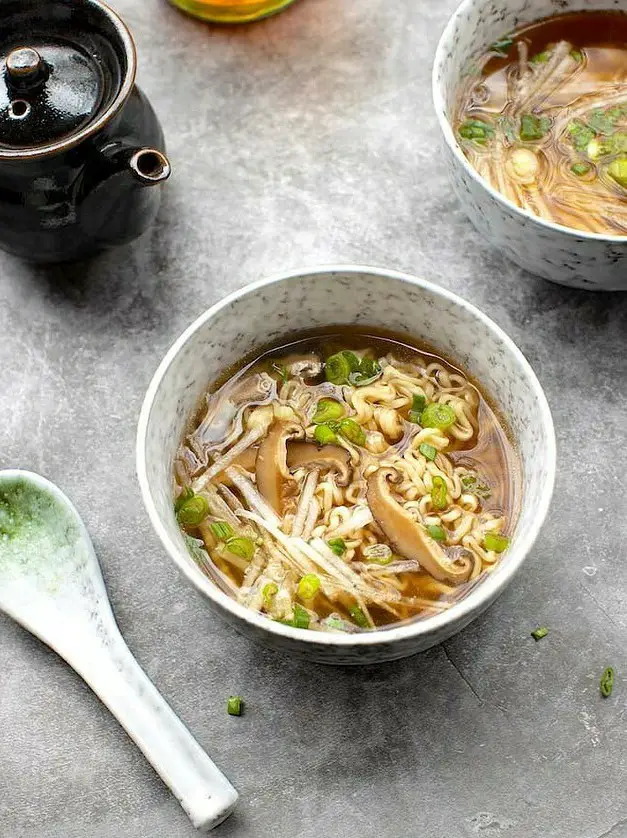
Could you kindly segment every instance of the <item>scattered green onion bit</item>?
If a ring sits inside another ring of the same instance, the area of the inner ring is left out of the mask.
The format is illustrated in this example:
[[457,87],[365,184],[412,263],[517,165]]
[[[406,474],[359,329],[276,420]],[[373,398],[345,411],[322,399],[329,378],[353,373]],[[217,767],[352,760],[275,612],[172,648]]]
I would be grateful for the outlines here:
[[588,116],[587,119],[589,125],[596,134],[609,134],[615,129],[616,119],[609,112],[601,109],[593,110]]
[[615,674],[614,670],[611,666],[607,666],[603,672],[600,681],[600,690],[601,694],[605,699],[611,695],[613,689]]
[[437,455],[437,449],[432,445],[428,443],[422,443],[419,448],[419,452],[429,461],[434,461]]
[[481,144],[485,144],[487,140],[494,135],[494,128],[487,123],[477,119],[468,119],[459,127],[459,135],[464,139],[471,140]]
[[425,528],[427,532],[431,538],[437,541],[446,541],[446,534],[444,528],[438,525],[430,525]]
[[548,628],[543,626],[544,627],[539,627],[532,631],[531,635],[536,642],[540,640],[546,636],[549,632]]
[[279,589],[277,584],[273,582],[269,582],[263,587],[262,591],[262,595],[265,607],[270,607],[273,599],[277,594]]
[[610,177],[623,188],[627,188],[627,157],[621,157],[612,161],[608,167],[607,172]]
[[345,412],[343,406],[337,401],[333,399],[325,398],[318,402],[315,413],[312,419],[313,424],[319,425],[338,420],[342,418]]
[[189,500],[194,497],[194,491],[189,487],[185,487],[181,492],[177,498],[174,505],[174,509],[177,514],[185,502]]
[[202,522],[209,513],[209,508],[207,500],[203,496],[197,495],[192,495],[192,497],[188,498],[181,504],[177,513],[177,518],[180,524],[184,526],[196,526]]
[[227,703],[227,714],[234,716],[241,716],[243,709],[243,700],[241,696],[229,696]]
[[484,535],[483,544],[486,550],[498,553],[504,552],[510,544],[510,539],[502,535],[493,532],[489,532]]
[[293,609],[293,618],[291,623],[295,628],[308,629],[310,622],[310,615],[306,610],[296,603]]
[[330,548],[336,555],[341,557],[346,551],[346,545],[343,539],[338,537],[330,540],[327,543]]
[[546,63],[550,58],[551,54],[551,50],[545,50],[536,54],[529,59],[529,63],[534,64]]
[[573,59],[579,63],[583,62],[583,55],[582,51],[575,49],[574,49],[570,51],[570,55]]
[[359,363],[359,368],[349,374],[349,383],[355,386],[365,386],[375,381],[381,376],[382,372],[380,365],[375,359],[364,357]]
[[454,410],[447,404],[433,402],[426,407],[422,414],[420,422],[425,427],[438,428],[436,429],[445,430],[453,425],[456,420],[456,415]]
[[222,521],[218,521],[210,523],[210,528],[215,537],[220,541],[226,541],[234,537],[234,531],[229,523]]
[[475,475],[467,473],[461,477],[461,482],[464,489],[482,499],[488,499],[492,493],[490,487],[480,481]]
[[331,356],[325,361],[325,374],[327,381],[338,385],[347,384],[351,373],[357,371],[360,366],[360,362],[357,356],[352,352],[348,351],[343,351]]
[[511,36],[505,36],[492,44],[489,48],[490,51],[499,53],[499,54],[504,56],[507,55],[509,50],[514,42]]
[[369,623],[363,611],[359,606],[355,605],[349,609],[349,613],[354,622],[361,628],[369,628]]
[[412,402],[412,406],[409,412],[409,421],[415,424],[419,424],[420,422],[422,413],[426,406],[426,397],[422,394],[417,393],[413,395]]
[[442,510],[446,508],[447,504],[447,484],[443,477],[436,475],[432,479],[432,485],[431,496],[432,504],[435,509]]
[[252,540],[247,537],[234,537],[226,540],[226,547],[228,551],[248,561],[252,560],[255,550],[255,546]]
[[583,176],[589,173],[592,167],[589,163],[581,162],[577,162],[570,167],[570,171],[574,174],[579,177]]
[[297,592],[302,599],[309,600],[313,599],[316,595],[321,586],[320,578],[315,574],[307,574],[301,578],[298,585]]
[[574,147],[577,151],[584,152],[586,151],[589,143],[593,138],[595,132],[588,126],[577,120],[570,122],[567,129],[570,135]]
[[550,119],[547,117],[539,117],[531,113],[523,114],[521,118],[520,137],[522,141],[535,141],[540,139],[546,134],[550,127]]
[[326,424],[316,425],[314,433],[314,440],[320,445],[332,444],[337,442],[337,435],[330,425]]
[[366,442],[366,437],[365,433],[359,424],[352,419],[344,419],[339,422],[338,430],[341,435],[350,442],[359,446],[364,446]]

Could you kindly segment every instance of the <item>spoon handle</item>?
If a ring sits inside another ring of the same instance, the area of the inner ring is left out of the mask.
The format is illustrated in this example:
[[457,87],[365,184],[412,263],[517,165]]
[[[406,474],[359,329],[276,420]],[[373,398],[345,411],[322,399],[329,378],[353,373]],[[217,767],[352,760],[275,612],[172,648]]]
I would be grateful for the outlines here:
[[102,644],[89,644],[88,655],[79,655],[79,660],[69,661],[119,721],[178,800],[195,827],[206,832],[222,822],[232,812],[238,797],[236,790],[208,756],[157,690],[132,655],[116,626],[107,631]]

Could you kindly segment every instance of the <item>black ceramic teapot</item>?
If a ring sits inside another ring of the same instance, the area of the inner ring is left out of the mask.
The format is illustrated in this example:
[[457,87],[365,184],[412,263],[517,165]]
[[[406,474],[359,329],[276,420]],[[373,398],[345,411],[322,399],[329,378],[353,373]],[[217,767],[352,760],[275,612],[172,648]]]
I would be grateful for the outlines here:
[[81,258],[98,249],[131,241],[150,225],[159,207],[160,185],[170,175],[170,165],[165,155],[162,129],[149,102],[135,85],[136,57],[132,36],[116,14],[96,0],[0,0],[0,247],[34,262],[56,262]]

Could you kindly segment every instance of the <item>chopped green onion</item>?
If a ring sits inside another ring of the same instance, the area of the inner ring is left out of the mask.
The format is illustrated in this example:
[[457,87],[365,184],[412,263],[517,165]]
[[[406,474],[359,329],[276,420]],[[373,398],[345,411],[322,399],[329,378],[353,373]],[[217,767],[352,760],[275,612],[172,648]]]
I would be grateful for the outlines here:
[[579,177],[583,176],[587,174],[591,171],[592,167],[589,163],[581,162],[577,162],[570,167],[570,171],[574,174]]
[[221,521],[210,523],[210,529],[216,538],[221,541],[226,541],[234,536],[233,528],[227,522]]
[[178,513],[183,504],[188,500],[194,497],[194,492],[190,487],[186,487],[181,491],[179,495],[175,501],[174,507],[175,513]]
[[297,592],[302,599],[309,600],[313,599],[316,595],[321,586],[320,578],[315,574],[308,574],[302,577],[298,585]]
[[547,117],[539,117],[534,114],[528,113],[521,116],[520,138],[524,141],[535,141],[540,139],[546,134],[550,127],[550,119]]
[[530,633],[536,642],[540,640],[546,636],[549,632],[548,627],[539,627]]
[[360,607],[355,605],[349,609],[349,613],[354,622],[361,628],[369,628],[369,623],[363,611]]
[[614,683],[615,673],[613,668],[610,666],[604,670],[600,680],[600,691],[602,696],[606,698],[610,696],[612,692]]
[[227,714],[234,716],[241,716],[243,709],[243,699],[239,696],[232,696],[228,698],[227,705]]
[[511,36],[505,36],[492,44],[489,48],[490,51],[499,53],[500,55],[505,56],[507,55],[509,50],[514,42]]
[[346,632],[346,624],[340,617],[331,615],[322,622],[326,627],[332,630]]
[[422,394],[418,393],[414,393],[412,397],[412,404],[411,411],[418,413],[422,413],[427,405],[427,401],[426,397]]
[[329,357],[326,361],[325,366],[325,376],[328,381],[337,385],[347,384],[351,373],[357,371],[360,366],[359,358],[352,352],[345,350]]
[[445,480],[439,474],[432,477],[432,487],[431,494],[432,504],[435,509],[442,510],[446,508],[447,504],[447,485]]
[[539,64],[548,62],[550,58],[551,54],[551,50],[546,50],[538,53],[533,56],[529,59],[529,63],[534,64]]
[[438,428],[436,429],[445,430],[453,425],[456,421],[456,415],[454,410],[448,404],[438,403],[431,403],[424,410],[421,417],[421,424],[425,427]]
[[470,474],[464,474],[461,478],[461,482],[463,487],[466,491],[474,494],[481,499],[488,499],[492,493],[490,487],[478,480],[477,476]]
[[344,414],[344,408],[337,400],[326,398],[320,400],[317,405],[315,414],[312,419],[312,423],[319,425],[332,421],[339,420]]
[[317,443],[321,445],[332,444],[337,442],[337,435],[330,425],[326,424],[316,425],[314,433],[314,438]]
[[427,460],[434,461],[437,455],[437,449],[433,445],[426,443],[422,443],[419,447],[419,451]]
[[382,371],[378,361],[365,356],[359,363],[359,368],[349,374],[349,383],[355,386],[365,386],[377,380],[381,376]]
[[487,123],[477,119],[468,119],[459,127],[459,134],[463,139],[472,140],[480,144],[485,144],[487,140],[494,135],[494,128]]
[[342,419],[339,424],[338,430],[341,435],[350,442],[359,446],[364,446],[366,442],[366,437],[365,433],[359,424],[352,419]]
[[580,50],[574,49],[569,53],[572,58],[579,63],[583,62],[583,54]]
[[196,526],[201,523],[204,518],[209,514],[209,506],[207,500],[202,496],[198,495],[194,495],[188,498],[181,504],[177,513],[177,518],[180,524],[187,526]]
[[574,120],[568,124],[568,131],[572,140],[574,148],[580,152],[586,152],[589,142],[594,138],[594,131],[588,126],[578,120]]
[[627,157],[621,157],[612,161],[607,170],[608,175],[619,185],[623,188],[627,188]]
[[510,539],[497,533],[489,532],[484,535],[483,544],[486,550],[498,553],[504,552],[510,544]]
[[283,365],[278,362],[273,362],[271,365],[271,370],[279,375],[283,383],[287,382],[289,377],[288,372],[284,365]]
[[310,622],[310,616],[308,612],[298,604],[295,604],[293,610],[293,616],[292,625],[297,628],[308,629]]
[[262,595],[264,604],[267,608],[271,606],[273,598],[275,597],[279,589],[277,583],[271,582],[265,585],[262,590]]
[[389,564],[394,561],[394,554],[379,555],[371,553],[364,556],[367,562],[384,566]]
[[431,538],[437,541],[446,541],[446,533],[443,527],[436,525],[430,525],[426,527],[427,532]]
[[255,550],[255,546],[252,540],[247,537],[234,537],[226,540],[226,547],[228,551],[248,561],[249,561],[253,558]]
[[327,543],[330,548],[336,555],[341,557],[346,551],[346,545],[343,539],[338,537],[330,540]]
[[592,111],[588,116],[587,119],[589,125],[596,134],[609,134],[614,130],[616,121],[608,112],[600,109]]

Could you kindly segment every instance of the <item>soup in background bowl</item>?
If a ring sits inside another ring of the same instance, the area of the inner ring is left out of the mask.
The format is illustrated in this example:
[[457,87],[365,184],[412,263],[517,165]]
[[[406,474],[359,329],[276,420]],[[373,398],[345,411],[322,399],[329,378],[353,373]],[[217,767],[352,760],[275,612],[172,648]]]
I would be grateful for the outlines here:
[[543,392],[523,356],[495,324],[466,302],[427,282],[374,268],[338,267],[287,275],[249,286],[214,306],[184,333],[161,363],[146,396],[138,430],[138,474],[149,517],[172,559],[219,614],[253,639],[312,660],[330,663],[368,663],[401,657],[425,649],[456,632],[489,605],[521,566],[546,515],[553,485],[555,456],[552,422]]
[[477,230],[525,269],[562,284],[595,290],[627,289],[627,96],[624,83],[627,75],[627,17],[620,4],[597,0],[566,0],[559,4],[546,0],[516,0],[498,9],[485,0],[465,0],[448,23],[437,48],[433,72],[433,92],[435,108],[446,143],[446,159],[457,195]]

